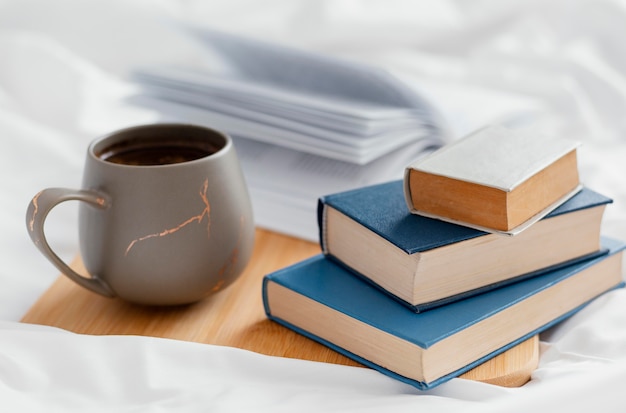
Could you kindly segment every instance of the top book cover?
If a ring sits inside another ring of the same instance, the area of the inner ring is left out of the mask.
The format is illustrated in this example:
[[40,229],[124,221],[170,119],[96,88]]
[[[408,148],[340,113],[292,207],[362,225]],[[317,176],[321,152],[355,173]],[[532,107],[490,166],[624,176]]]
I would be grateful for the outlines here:
[[405,169],[404,184],[405,196],[409,210],[413,213],[443,220],[489,232],[495,232],[513,235],[522,231],[546,215],[567,200],[581,189],[577,160],[577,149],[580,144],[575,141],[508,129],[500,126],[488,126],[444,147],[428,156],[410,165]]

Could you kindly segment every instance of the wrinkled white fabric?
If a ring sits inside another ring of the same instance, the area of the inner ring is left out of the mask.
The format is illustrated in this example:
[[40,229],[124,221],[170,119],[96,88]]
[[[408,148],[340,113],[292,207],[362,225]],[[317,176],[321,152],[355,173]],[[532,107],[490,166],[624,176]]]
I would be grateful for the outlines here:
[[[527,412],[531,409],[567,411],[622,411],[622,384],[626,382],[626,291],[614,291],[591,304],[580,313],[542,335],[540,364],[529,384],[513,390],[457,379],[423,393],[371,370],[268,357],[236,349],[144,337],[86,336],[17,322],[56,277],[57,272],[32,246],[25,229],[25,209],[32,195],[46,186],[80,186],[84,150],[93,137],[127,125],[157,121],[158,115],[131,105],[123,98],[133,91],[125,76],[137,64],[168,62],[201,65],[211,58],[200,47],[170,27],[171,18],[302,48],[372,63],[389,68],[445,109],[444,114],[457,136],[486,119],[518,123],[583,141],[578,160],[584,184],[615,199],[605,212],[603,233],[626,240],[626,121],[626,55],[622,46],[626,33],[626,2],[614,0],[479,1],[343,0],[321,1],[293,0],[146,1],[0,0],[0,251],[0,400],[7,411],[159,411],[177,408],[183,411],[413,411]],[[75,205],[68,204],[53,210],[47,224],[50,241],[61,256],[70,260],[77,252]]]
[[0,392],[4,404],[26,411],[39,408],[43,411],[159,411],[175,408],[190,412],[213,411],[318,411],[365,412],[385,411],[412,412],[419,408],[431,412],[448,412],[458,408],[468,412],[526,412],[534,407],[545,411],[588,411],[602,402],[602,412],[622,411],[620,390],[626,378],[626,334],[615,327],[626,324],[626,291],[620,290],[599,299],[585,310],[542,337],[540,364],[529,383],[522,387],[509,389],[460,379],[456,379],[429,391],[421,391],[368,369],[264,356],[244,350],[171,340],[131,336],[94,336],[78,335],[53,328],[5,322],[0,324]]

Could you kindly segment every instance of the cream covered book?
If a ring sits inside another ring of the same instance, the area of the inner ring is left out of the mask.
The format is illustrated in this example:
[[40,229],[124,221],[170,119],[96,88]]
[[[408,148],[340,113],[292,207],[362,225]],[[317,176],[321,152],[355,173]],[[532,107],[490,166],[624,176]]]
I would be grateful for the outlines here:
[[440,219],[490,232],[499,232],[513,235],[533,224],[567,200],[581,189],[577,161],[577,149],[580,143],[567,139],[508,129],[500,126],[489,126],[473,133],[440,149],[429,156],[408,166],[405,171],[405,197],[409,208],[412,213]]

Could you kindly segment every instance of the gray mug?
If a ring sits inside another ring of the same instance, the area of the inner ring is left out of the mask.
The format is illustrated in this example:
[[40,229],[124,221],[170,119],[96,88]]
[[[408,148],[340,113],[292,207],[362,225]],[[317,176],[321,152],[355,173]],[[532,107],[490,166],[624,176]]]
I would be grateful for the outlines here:
[[[181,124],[156,124],[123,129],[95,140],[88,148],[81,189],[49,188],[38,193],[29,204],[26,217],[28,233],[37,247],[62,273],[81,286],[100,294],[146,305],[177,305],[195,302],[229,285],[240,275],[250,258],[254,240],[254,225],[250,198],[232,141],[227,135],[205,127]],[[78,225],[80,254],[89,276],[83,276],[74,271],[50,248],[44,233],[44,221],[53,207],[67,200],[80,200]]]

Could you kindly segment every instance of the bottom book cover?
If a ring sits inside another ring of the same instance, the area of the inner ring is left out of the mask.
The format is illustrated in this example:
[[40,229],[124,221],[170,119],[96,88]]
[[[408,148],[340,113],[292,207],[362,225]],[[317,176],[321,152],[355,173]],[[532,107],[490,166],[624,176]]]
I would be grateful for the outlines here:
[[610,251],[608,255],[575,264],[421,313],[414,313],[395,300],[322,255],[316,256],[265,276],[263,282],[263,302],[268,318],[321,343],[365,365],[421,389],[429,389],[463,373],[572,315],[598,296],[612,289],[624,286],[622,275],[622,256],[626,244],[620,241],[603,237],[602,245]]

